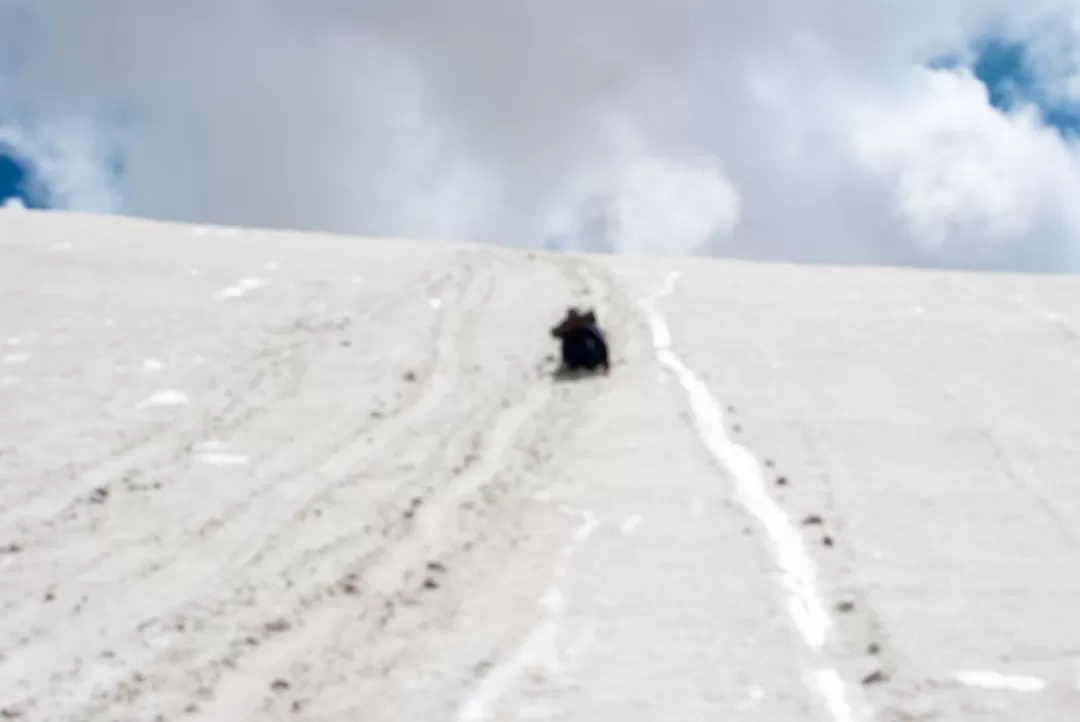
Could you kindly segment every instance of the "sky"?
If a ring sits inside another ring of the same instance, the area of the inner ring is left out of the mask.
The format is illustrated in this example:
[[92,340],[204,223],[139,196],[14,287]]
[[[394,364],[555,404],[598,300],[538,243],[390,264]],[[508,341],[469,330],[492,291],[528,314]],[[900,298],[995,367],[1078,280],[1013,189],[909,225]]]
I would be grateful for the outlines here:
[[705,254],[769,260],[1076,272],[1080,265],[1080,5],[1072,0],[848,0],[729,2],[718,0],[380,0],[0,0],[0,156],[0,196],[19,196],[24,204],[195,222],[488,242],[512,246],[660,254]]

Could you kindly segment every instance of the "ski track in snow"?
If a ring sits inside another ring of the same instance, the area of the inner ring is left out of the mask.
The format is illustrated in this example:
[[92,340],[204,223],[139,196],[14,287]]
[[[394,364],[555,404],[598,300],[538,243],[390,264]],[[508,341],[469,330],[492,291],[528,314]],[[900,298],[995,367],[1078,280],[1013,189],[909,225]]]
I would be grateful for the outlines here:
[[600,524],[594,512],[561,507],[564,513],[582,517],[582,522],[564,547],[559,562],[556,567],[554,581],[540,600],[540,606],[545,612],[541,621],[530,633],[509,659],[495,667],[485,678],[459,709],[457,715],[458,722],[485,722],[494,718],[497,706],[519,682],[531,666],[546,658],[553,664],[557,662],[559,640],[563,633],[563,613],[567,604],[563,584],[576,551],[591,535]]
[[657,358],[683,386],[700,436],[707,449],[731,474],[736,482],[738,496],[744,507],[761,523],[772,543],[775,560],[782,572],[782,581],[787,594],[787,608],[801,636],[818,663],[818,668],[809,676],[835,722],[852,722],[854,718],[845,683],[837,671],[825,658],[822,650],[832,623],[815,585],[815,565],[797,528],[766,491],[760,464],[749,450],[728,438],[720,405],[703,382],[681,360],[671,349],[672,337],[666,321],[656,308],[656,302],[673,291],[679,274],[673,272],[667,275],[662,290],[639,303],[649,319]]

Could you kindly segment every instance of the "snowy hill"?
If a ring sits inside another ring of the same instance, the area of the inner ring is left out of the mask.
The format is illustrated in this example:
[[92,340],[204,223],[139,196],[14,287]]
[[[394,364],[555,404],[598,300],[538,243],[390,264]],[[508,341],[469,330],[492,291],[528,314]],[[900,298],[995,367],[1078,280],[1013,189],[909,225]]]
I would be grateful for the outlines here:
[[[530,253],[475,246],[200,227],[67,214],[0,210],[0,718],[39,722],[157,720],[571,720],[1076,720],[1080,704],[1080,383],[1080,278],[976,275]],[[610,377],[554,382],[550,327],[570,303],[597,306],[617,361]]]

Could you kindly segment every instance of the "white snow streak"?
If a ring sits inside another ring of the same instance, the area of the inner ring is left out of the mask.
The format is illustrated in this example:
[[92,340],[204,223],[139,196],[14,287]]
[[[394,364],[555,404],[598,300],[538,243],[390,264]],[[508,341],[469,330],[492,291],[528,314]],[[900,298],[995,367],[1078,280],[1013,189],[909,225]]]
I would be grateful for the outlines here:
[[[678,380],[685,390],[699,434],[707,449],[734,477],[740,501],[761,523],[772,542],[776,561],[782,572],[782,583],[788,594],[787,605],[797,629],[812,652],[820,654],[832,622],[815,587],[815,566],[797,529],[784,512],[767,493],[760,464],[749,450],[728,438],[721,407],[707,387],[681,360],[671,349],[672,337],[665,319],[655,308],[656,300],[673,291],[678,274],[674,272],[668,275],[663,288],[658,294],[640,302],[649,319],[657,358]],[[848,722],[853,719],[844,683],[835,669],[830,667],[814,671],[814,683],[836,722]]]
[[173,389],[169,389],[157,393],[145,399],[136,406],[137,409],[141,410],[153,407],[176,406],[186,405],[190,402],[188,396],[182,392]]
[[215,295],[217,299],[239,298],[250,291],[266,285],[266,280],[255,278],[244,278],[237,282],[237,284],[227,287]]
[[991,690],[1007,690],[1017,692],[1035,692],[1042,691],[1046,686],[1046,681],[1038,677],[1018,675],[1007,675],[992,671],[984,670],[964,670],[956,673],[956,679],[963,685]]
[[458,722],[483,722],[493,718],[498,704],[534,664],[547,658],[556,663],[559,657],[557,648],[563,625],[562,616],[566,603],[562,585],[578,547],[586,540],[598,526],[599,521],[593,512],[561,507],[562,512],[582,516],[583,521],[564,548],[555,572],[555,581],[538,602],[545,613],[543,618],[509,659],[498,665],[484,678],[478,687],[459,709],[457,715]]

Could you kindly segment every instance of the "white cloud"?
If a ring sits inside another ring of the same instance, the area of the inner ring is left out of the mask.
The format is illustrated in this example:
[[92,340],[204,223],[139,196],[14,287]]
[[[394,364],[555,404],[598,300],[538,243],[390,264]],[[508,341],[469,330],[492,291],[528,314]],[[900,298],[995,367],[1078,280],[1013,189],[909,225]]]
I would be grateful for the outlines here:
[[[705,3],[688,0],[471,0],[451,4],[433,0],[262,2],[252,1],[0,0],[0,22],[18,6],[30,21],[0,24],[0,45],[19,48],[18,61],[1,85],[48,122],[31,145],[71,206],[110,207],[136,214],[214,223],[302,227],[362,233],[464,238],[518,245],[542,245],[551,234],[587,223],[596,207],[660,219],[670,203],[709,211],[681,216],[677,231],[611,239],[617,247],[685,252],[706,235],[705,247],[743,256],[805,260],[1061,266],[1080,240],[1058,187],[1071,188],[1077,175],[1074,150],[1023,119],[1001,117],[963,81],[928,81],[918,67],[938,53],[963,51],[966,42],[990,29],[1027,36],[1054,11],[1076,24],[1080,11],[1071,0],[912,0],[906,3],[829,2]],[[115,106],[132,114],[124,184],[114,190],[102,168],[114,140],[87,133],[85,118],[100,118]],[[641,189],[644,176],[672,195],[699,194],[662,202]],[[1080,45],[1080,25],[1061,24],[1070,52]],[[980,182],[977,167],[1026,177]],[[574,241],[589,246],[594,233],[578,232]]]
[[728,238],[738,223],[740,199],[736,189],[715,167],[703,163],[699,166],[658,159],[642,159],[629,166],[618,183],[613,211],[615,230],[615,250],[630,253],[690,253],[716,234]]
[[967,257],[976,262],[1046,233],[1048,222],[1063,224],[1063,232],[1080,241],[1080,216],[1074,210],[1074,199],[1080,196],[1080,155],[1066,145],[1057,133],[1040,125],[1035,109],[1022,109],[1007,116],[989,107],[986,88],[967,71],[922,71],[918,72],[911,92],[891,98],[891,104],[859,108],[852,116],[852,146],[859,159],[872,174],[887,181],[897,212],[908,225],[915,240],[930,252]]

